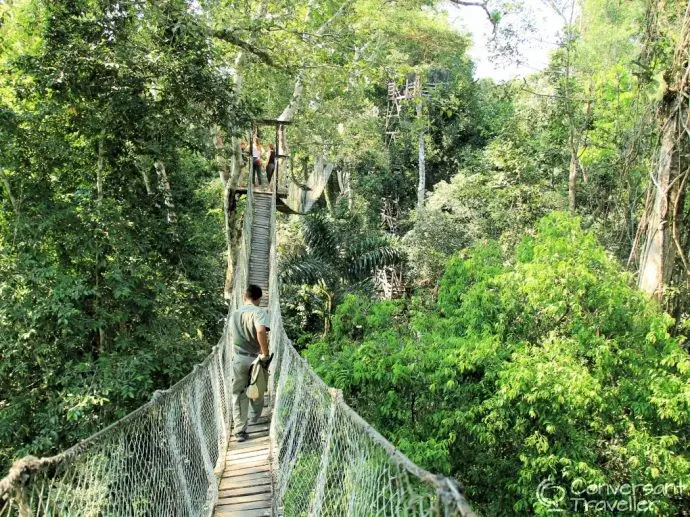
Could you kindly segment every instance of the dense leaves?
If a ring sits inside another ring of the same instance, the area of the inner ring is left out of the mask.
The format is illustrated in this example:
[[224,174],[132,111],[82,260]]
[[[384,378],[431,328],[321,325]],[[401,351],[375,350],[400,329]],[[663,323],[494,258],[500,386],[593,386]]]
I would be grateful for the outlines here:
[[[361,414],[391,437],[413,459],[433,469],[457,476],[466,485],[472,501],[491,515],[544,513],[547,509],[537,500],[537,486],[546,478],[558,486],[578,488],[592,484],[679,484],[690,476],[690,391],[690,360],[679,339],[668,334],[672,320],[649,303],[590,233],[583,232],[578,221],[558,212],[542,220],[534,237],[524,238],[513,257],[504,257],[497,243],[482,242],[450,261],[443,276],[437,302],[422,298],[408,302],[374,302],[352,296],[339,307],[330,339],[311,345],[305,353],[325,379],[342,389]],[[688,493],[659,497],[659,511],[672,514],[689,504]]]
[[211,125],[239,123],[245,115],[233,96],[232,83],[213,66],[215,56],[201,18],[190,12],[185,1],[161,2],[18,2],[3,15],[1,68],[3,150],[0,154],[0,397],[0,458],[3,465],[13,456],[29,453],[49,454],[92,433],[145,401],[155,389],[164,388],[187,373],[190,365],[205,355],[219,334],[222,309],[217,291],[222,284],[222,221],[219,210],[220,190],[211,161]]

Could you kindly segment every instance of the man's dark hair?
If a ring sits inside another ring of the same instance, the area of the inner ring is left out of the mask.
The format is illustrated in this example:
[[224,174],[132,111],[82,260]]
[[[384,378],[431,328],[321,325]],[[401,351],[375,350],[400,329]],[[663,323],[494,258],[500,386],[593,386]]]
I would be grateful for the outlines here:
[[260,300],[263,294],[262,290],[258,285],[250,284],[247,288],[245,292],[245,296],[250,299],[254,301]]

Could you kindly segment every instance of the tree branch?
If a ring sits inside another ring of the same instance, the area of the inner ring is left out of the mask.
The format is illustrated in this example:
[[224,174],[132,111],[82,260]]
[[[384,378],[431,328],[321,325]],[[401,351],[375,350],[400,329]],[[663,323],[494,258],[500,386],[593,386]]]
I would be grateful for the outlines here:
[[249,52],[259,58],[264,63],[275,68],[285,68],[282,66],[277,64],[267,50],[256,46],[238,37],[233,29],[227,29],[223,30],[218,30],[213,32],[214,37],[239,47]]
[[495,34],[498,28],[498,25],[487,5],[487,2],[470,1],[460,0],[450,0],[451,3],[458,6],[477,7],[481,8],[485,13],[489,21],[493,27],[493,33]]
[[16,198],[14,198],[8,178],[5,176],[4,171],[0,168],[0,179],[6,190],[8,198],[15,212],[17,214],[19,209],[18,204]]

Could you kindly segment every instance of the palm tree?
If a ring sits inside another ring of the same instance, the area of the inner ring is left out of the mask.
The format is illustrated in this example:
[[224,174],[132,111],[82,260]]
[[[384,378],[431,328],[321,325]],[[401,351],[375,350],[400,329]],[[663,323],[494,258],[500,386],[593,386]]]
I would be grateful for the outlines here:
[[324,321],[324,334],[330,330],[330,319],[336,300],[349,290],[371,283],[376,270],[387,266],[398,265],[406,258],[403,251],[396,247],[392,237],[373,232],[354,229],[350,220],[343,224],[339,224],[324,213],[318,212],[306,217],[302,228],[305,247],[301,252],[281,259],[279,267],[282,284],[287,285],[300,285],[304,284],[319,285],[327,299],[327,305]]

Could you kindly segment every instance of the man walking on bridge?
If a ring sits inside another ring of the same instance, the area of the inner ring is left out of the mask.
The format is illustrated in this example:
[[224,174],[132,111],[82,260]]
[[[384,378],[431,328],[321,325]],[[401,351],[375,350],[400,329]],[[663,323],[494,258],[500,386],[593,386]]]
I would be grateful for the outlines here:
[[[267,336],[268,318],[267,311],[259,306],[262,295],[262,289],[255,285],[249,285],[244,296],[244,305],[233,312],[230,318],[230,329],[232,336],[234,351],[233,368],[234,378],[232,388],[233,432],[238,442],[244,442],[248,437],[247,430],[248,413],[250,400],[247,395],[246,391],[250,381],[250,370],[254,362],[259,359],[256,365],[267,368],[270,361]],[[260,392],[258,398],[251,400],[253,416],[253,421],[257,421],[261,414],[264,404],[264,393]]]

